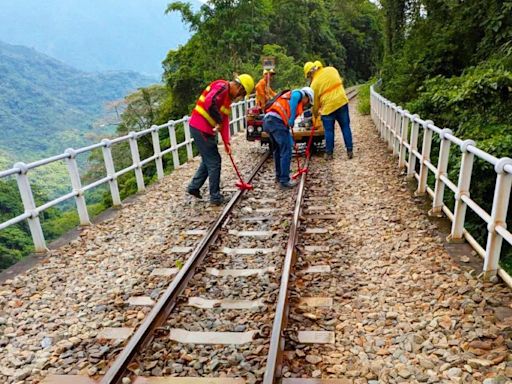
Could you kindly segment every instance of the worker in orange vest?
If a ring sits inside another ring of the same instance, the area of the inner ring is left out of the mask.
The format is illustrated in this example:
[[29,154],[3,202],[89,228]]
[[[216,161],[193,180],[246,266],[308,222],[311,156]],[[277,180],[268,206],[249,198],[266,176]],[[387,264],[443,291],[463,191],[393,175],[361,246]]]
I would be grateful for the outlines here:
[[200,189],[208,177],[209,181],[210,202],[215,205],[221,205],[224,199],[220,191],[221,159],[218,149],[216,131],[220,132],[226,152],[230,154],[230,139],[229,118],[232,102],[252,93],[254,86],[254,80],[249,74],[241,74],[232,81],[218,80],[211,83],[201,94],[193,110],[189,124],[191,135],[201,156],[201,164],[187,187],[187,193],[201,199]]
[[267,102],[274,97],[276,93],[271,87],[271,81],[275,74],[275,72],[272,68],[271,70],[264,70],[262,79],[256,84],[256,105],[262,110]]
[[292,154],[292,141],[289,127],[293,127],[296,117],[300,116],[307,107],[314,102],[314,92],[309,86],[304,88],[286,92],[279,96],[267,110],[264,118],[263,129],[269,134],[273,147],[273,154],[275,166],[275,175],[276,179],[280,184],[281,189],[287,189],[295,187],[296,182],[290,180],[290,166]]

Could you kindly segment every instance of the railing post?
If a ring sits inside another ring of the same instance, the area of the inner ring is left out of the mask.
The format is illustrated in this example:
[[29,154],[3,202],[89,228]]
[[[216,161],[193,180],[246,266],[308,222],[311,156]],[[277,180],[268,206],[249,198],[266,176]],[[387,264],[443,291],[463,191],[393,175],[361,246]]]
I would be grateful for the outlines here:
[[380,137],[383,138],[384,136],[384,127],[386,115],[386,103],[380,97],[379,99],[380,110],[379,113],[379,125],[378,125]]
[[246,116],[248,108],[253,107],[257,104],[255,104],[255,99],[251,99],[249,102],[245,102],[241,108],[242,114],[241,124],[242,130],[245,130],[247,125]]
[[37,213],[34,199],[29,180],[27,175],[28,169],[25,163],[20,162],[13,165],[21,171],[16,174],[16,178],[19,190],[20,196],[21,197],[25,212],[32,215],[27,219],[29,226],[36,253],[43,253],[47,251],[46,244],[40,221]]
[[512,159],[506,158],[501,158],[496,165],[495,169],[497,176],[491,216],[491,221],[488,225],[488,236],[484,264],[484,279],[488,280],[495,277],[498,269],[502,243],[502,236],[497,233],[496,228],[498,226],[506,227],[506,217],[509,204],[512,182],[512,175],[508,174],[504,169],[506,165],[512,165]]
[[241,129],[241,120],[240,120],[242,116],[242,104],[244,103],[237,103],[233,109],[233,122],[234,133],[237,134]]
[[417,115],[413,115],[413,119],[411,129],[410,150],[408,159],[407,170],[407,178],[413,178],[414,176],[416,165],[416,156],[413,151],[417,151],[418,140],[419,132],[419,123],[415,120],[420,117]]
[[420,170],[420,174],[417,191],[415,193],[416,196],[420,196],[426,193],[427,184],[428,168],[425,162],[430,160],[430,156],[432,139],[432,130],[428,126],[429,124],[433,124],[433,121],[427,120],[423,125],[424,130],[423,139],[421,158]]
[[74,149],[69,148],[64,151],[68,156],[66,160],[68,171],[70,177],[71,183],[73,189],[76,194],[75,201],[77,208],[78,216],[79,214],[80,225],[85,226],[91,224],[87,209],[85,198],[82,190],[81,179],[80,180],[79,170],[76,159],[76,153]]
[[190,131],[189,118],[188,116],[184,116],[183,119],[184,120],[183,124],[185,136],[187,155],[188,162],[189,161],[193,159],[192,140]]
[[138,146],[137,138],[137,134],[133,131],[129,133],[129,143],[131,152],[132,160],[133,165],[136,167],[134,171],[135,173],[138,190],[140,192],[145,191],[145,185],[142,171],[142,167],[140,161],[140,156]]
[[447,174],[448,163],[449,159],[449,154],[451,142],[446,137],[447,134],[451,134],[453,132],[449,129],[445,128],[441,131],[440,136],[441,140],[437,170],[435,177],[436,181],[435,182],[434,196],[432,205],[432,209],[429,211],[429,215],[440,217],[443,215],[442,209],[444,204],[444,195],[445,185],[441,178]]
[[113,204],[114,207],[121,205],[121,201],[118,187],[117,178],[112,156],[111,147],[112,144],[110,140],[106,139],[102,140],[103,145],[102,149],[106,171],[109,178],[109,183]]
[[385,102],[384,109],[383,121],[382,126],[381,134],[381,138],[385,141],[387,137],[387,125],[389,121],[390,117],[390,102]]
[[245,119],[247,108],[248,110],[249,103],[240,104],[239,108],[239,131],[243,131],[245,127]]
[[391,150],[393,149],[392,143],[392,139],[394,132],[396,121],[396,111],[397,105],[393,102],[390,107],[390,116],[389,123],[387,126],[387,137],[388,149]]
[[402,114],[402,122],[400,139],[399,144],[399,160],[398,164],[400,169],[404,168],[406,165],[406,151],[407,149],[405,145],[407,142],[409,130],[409,117],[407,116],[409,113],[406,109]]
[[468,151],[468,146],[470,145],[475,146],[475,142],[471,140],[465,140],[460,146],[462,156],[457,191],[455,195],[455,200],[454,217],[450,234],[447,238],[447,241],[452,242],[463,242],[463,236],[464,226],[467,204],[462,200],[462,196],[466,196],[469,197],[469,191],[474,160],[474,154]]
[[389,108],[389,103],[382,100],[383,106],[382,116],[380,130],[380,135],[382,140],[385,140],[386,134],[386,125],[388,120]]
[[238,123],[237,119],[238,111],[238,105],[235,104],[235,105],[231,107],[231,116],[229,124],[230,131],[230,135],[232,136],[236,134],[238,131]]
[[175,127],[175,122],[173,121],[169,121],[169,127],[168,127],[171,146],[172,150],[171,149],[173,160],[173,165],[174,169],[176,169],[180,166],[179,155],[177,147],[177,143]]
[[151,134],[152,138],[152,142],[154,151],[154,155],[156,156],[155,161],[157,172],[157,177],[160,181],[164,177],[163,164],[160,145],[159,132],[159,128],[155,125],[154,125],[150,128],[152,129]]
[[374,99],[376,104],[376,119],[375,123],[380,134],[381,129],[382,117],[382,104],[380,98],[377,97],[377,95],[374,95]]
[[246,112],[249,106],[249,103],[247,102],[243,102],[245,103],[242,103],[238,106],[239,110],[239,122],[238,120],[239,127],[238,131],[243,131],[244,129],[244,124]]
[[371,118],[374,124],[376,125],[375,116],[375,110],[373,90],[371,88],[370,91],[370,106]]
[[381,134],[382,128],[382,120],[383,104],[379,97],[374,93],[374,99],[376,111],[375,112],[375,123],[379,131],[379,134]]
[[394,131],[392,137],[392,144],[393,156],[395,156],[399,154],[399,149],[401,133],[403,120],[403,111],[400,106],[398,106],[395,113],[395,118]]

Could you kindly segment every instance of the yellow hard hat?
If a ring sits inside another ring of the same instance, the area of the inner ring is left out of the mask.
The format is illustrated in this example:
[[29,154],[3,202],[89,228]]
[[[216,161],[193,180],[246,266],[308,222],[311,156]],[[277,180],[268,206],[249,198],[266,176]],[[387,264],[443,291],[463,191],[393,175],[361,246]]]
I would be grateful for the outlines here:
[[314,63],[315,67],[319,69],[322,68],[323,68],[323,63],[322,65],[321,61],[317,60]]
[[236,79],[236,81],[242,85],[245,90],[247,95],[251,94],[254,88],[254,81],[252,77],[250,75],[246,74],[240,74]]
[[269,73],[269,71],[265,69],[263,71],[263,75],[267,75],[265,74]]
[[313,62],[309,61],[304,64],[304,74],[305,78],[307,78],[309,73],[315,66],[315,64]]

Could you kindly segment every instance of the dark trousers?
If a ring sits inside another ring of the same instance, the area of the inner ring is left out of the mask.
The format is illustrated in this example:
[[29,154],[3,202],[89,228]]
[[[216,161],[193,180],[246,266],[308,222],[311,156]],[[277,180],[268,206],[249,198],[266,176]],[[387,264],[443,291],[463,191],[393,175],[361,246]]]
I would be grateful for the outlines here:
[[290,166],[292,155],[292,147],[290,135],[290,131],[286,125],[284,124],[282,120],[274,116],[268,116],[264,118],[263,128],[270,136],[273,147],[273,154],[275,166],[275,170],[276,178],[278,178],[280,183],[284,184],[290,182]]
[[326,147],[326,152],[332,154],[334,149],[334,145],[335,135],[334,131],[335,121],[338,121],[341,129],[347,151],[353,151],[352,135],[350,126],[349,107],[348,103],[328,115],[324,115],[321,117],[324,128],[325,133]]
[[221,157],[218,150],[216,136],[207,134],[191,126],[190,128],[191,134],[201,156],[201,161],[200,165],[188,186],[188,190],[191,191],[199,190],[203,185],[208,177],[209,180],[210,201],[217,201],[221,199],[220,188],[221,162]]

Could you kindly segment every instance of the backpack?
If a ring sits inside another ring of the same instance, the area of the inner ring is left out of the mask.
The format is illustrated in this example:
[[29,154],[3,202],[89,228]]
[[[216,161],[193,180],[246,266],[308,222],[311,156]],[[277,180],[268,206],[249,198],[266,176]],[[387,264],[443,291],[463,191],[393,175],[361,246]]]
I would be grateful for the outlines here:
[[286,89],[281,91],[272,98],[266,102],[265,107],[264,105],[263,112],[266,113],[267,113],[270,108],[275,102],[275,101],[279,98],[284,94],[290,91],[290,89]]

